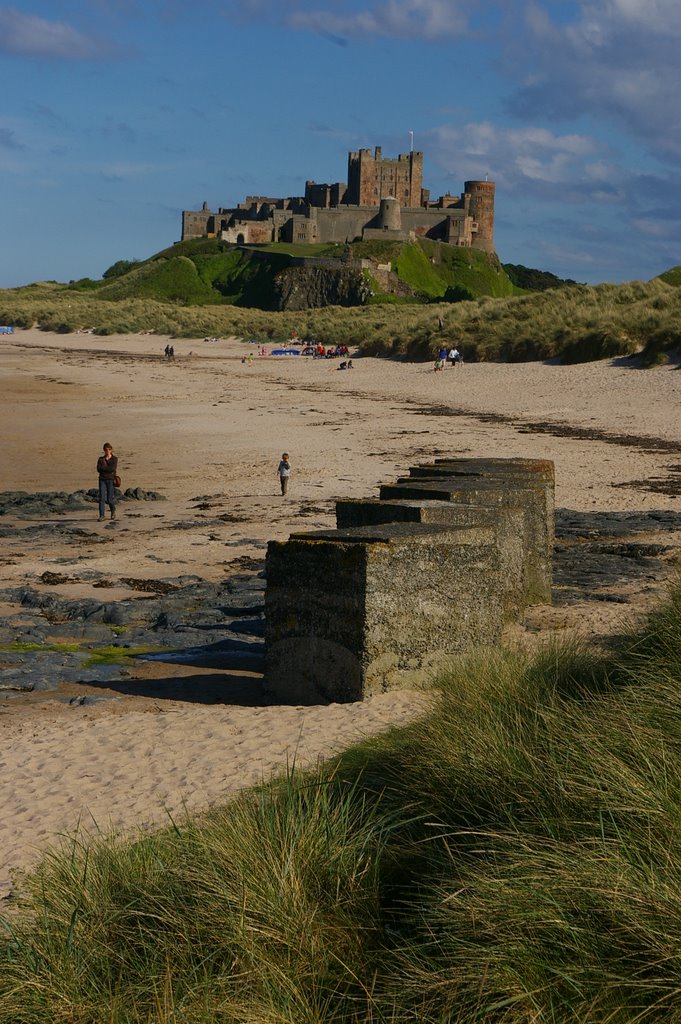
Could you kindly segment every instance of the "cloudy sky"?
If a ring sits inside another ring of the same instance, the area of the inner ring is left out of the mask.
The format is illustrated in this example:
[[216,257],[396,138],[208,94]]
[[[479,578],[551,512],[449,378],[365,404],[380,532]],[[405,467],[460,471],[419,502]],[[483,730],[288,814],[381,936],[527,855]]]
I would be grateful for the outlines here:
[[346,180],[347,150],[380,145],[387,157],[409,149],[409,131],[425,156],[425,183],[434,195],[461,191],[464,179],[491,177],[497,184],[496,245],[501,259],[589,282],[647,279],[681,261],[681,9],[678,0],[194,0],[19,0],[9,6],[0,0],[0,288],[37,280],[97,277],[118,258],[144,258],[180,238],[180,210],[235,205],[245,194],[300,195],[307,177],[320,181]]

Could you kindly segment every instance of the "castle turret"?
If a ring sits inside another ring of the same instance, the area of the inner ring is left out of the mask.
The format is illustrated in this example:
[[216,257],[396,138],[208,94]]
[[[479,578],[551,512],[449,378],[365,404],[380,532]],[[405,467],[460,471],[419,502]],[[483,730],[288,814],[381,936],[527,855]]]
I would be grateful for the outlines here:
[[465,193],[470,196],[469,214],[477,224],[477,229],[473,236],[473,246],[489,253],[494,253],[494,213],[495,183],[491,181],[465,181],[464,186]]
[[381,199],[378,223],[380,229],[391,231],[401,231],[401,211],[400,204],[396,198],[392,197],[386,197]]

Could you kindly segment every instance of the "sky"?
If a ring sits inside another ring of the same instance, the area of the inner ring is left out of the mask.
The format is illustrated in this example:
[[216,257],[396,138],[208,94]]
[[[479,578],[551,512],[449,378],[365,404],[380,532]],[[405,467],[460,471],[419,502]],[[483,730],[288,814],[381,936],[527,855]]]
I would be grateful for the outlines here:
[[348,151],[379,145],[388,157],[413,148],[424,151],[424,184],[434,196],[462,192],[464,180],[489,178],[496,182],[495,246],[502,262],[522,264],[588,283],[646,280],[681,262],[681,0],[198,0],[0,0],[0,288],[40,281],[98,277],[118,259],[143,259],[180,239],[182,210],[235,205],[248,194],[302,195],[306,178],[322,182],[346,181]]

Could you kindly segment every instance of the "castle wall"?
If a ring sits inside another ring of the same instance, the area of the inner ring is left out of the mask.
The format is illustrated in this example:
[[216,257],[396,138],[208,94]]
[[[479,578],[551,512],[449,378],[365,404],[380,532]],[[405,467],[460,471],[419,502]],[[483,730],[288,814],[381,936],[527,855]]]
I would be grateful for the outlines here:
[[494,217],[495,183],[487,181],[468,181],[464,183],[465,194],[470,196],[469,213],[478,226],[473,235],[473,246],[489,253],[494,253]]
[[182,218],[182,240],[194,238],[204,237],[215,232],[215,214],[208,210],[204,210],[198,211],[183,211]]
[[311,206],[321,208],[325,208],[337,206],[346,201],[346,197],[347,187],[345,183],[323,184],[308,180],[305,187],[305,201]]
[[[436,204],[430,202],[429,191],[422,188],[423,155],[420,151],[401,154],[395,159],[384,159],[379,146],[374,151],[364,149],[350,153],[348,160],[348,183],[320,184],[310,180],[306,182],[305,197],[279,198],[247,195],[245,202],[232,209],[221,208],[216,215],[205,206],[201,211],[183,211],[182,240],[217,234],[229,241],[248,243],[261,243],[280,240],[302,243],[347,243],[363,237],[390,239],[430,238],[454,245],[479,248],[489,253],[494,253],[494,182],[467,181],[462,196],[443,195]],[[262,221],[265,227],[248,226],[248,222]]]
[[374,207],[339,206],[328,208],[309,208],[303,214],[279,207],[269,208],[263,216],[263,209],[244,208],[218,215],[201,211],[183,213],[183,239],[202,237],[216,232],[225,241],[242,244],[262,244],[274,241],[305,243],[344,243],[363,238],[388,239],[404,239],[424,237],[456,245],[470,246],[474,238],[474,222],[460,210],[445,210],[438,208],[400,209],[398,217],[392,207],[390,216],[381,221],[379,211]]

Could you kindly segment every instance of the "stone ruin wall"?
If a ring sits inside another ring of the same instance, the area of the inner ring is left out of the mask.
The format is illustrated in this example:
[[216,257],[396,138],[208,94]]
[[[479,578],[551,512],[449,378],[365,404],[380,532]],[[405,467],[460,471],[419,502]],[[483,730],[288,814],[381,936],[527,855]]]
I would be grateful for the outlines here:
[[287,542],[270,542],[267,555],[265,688],[272,698],[285,704],[356,701],[389,689],[426,685],[455,656],[499,643],[504,625],[519,620],[527,606],[551,602],[554,501],[554,463],[527,459],[452,459],[410,468],[410,475],[380,487],[380,498],[337,502],[337,530],[293,534]]

